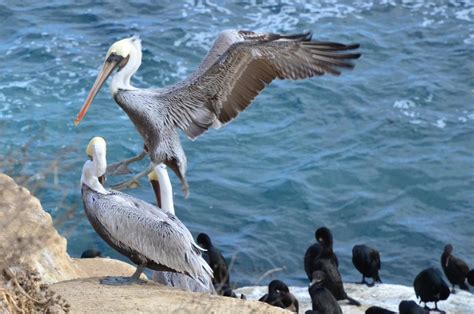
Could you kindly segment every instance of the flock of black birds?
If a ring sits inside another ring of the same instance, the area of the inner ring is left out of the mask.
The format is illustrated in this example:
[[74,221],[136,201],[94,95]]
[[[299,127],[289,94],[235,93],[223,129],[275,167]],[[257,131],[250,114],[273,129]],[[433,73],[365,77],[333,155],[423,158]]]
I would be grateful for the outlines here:
[[[310,282],[308,291],[312,301],[312,310],[307,310],[306,314],[320,313],[325,314],[337,314],[342,312],[338,301],[346,299],[349,305],[360,306],[358,301],[348,296],[344,289],[343,283],[339,269],[338,259],[333,250],[333,237],[331,231],[324,226],[315,231],[316,243],[307,248],[304,258],[304,269]],[[424,304],[423,308],[414,301],[402,300],[399,305],[399,314],[418,314],[427,313],[431,310],[444,312],[438,309],[437,302],[448,298],[451,293],[455,293],[455,286],[459,286],[463,290],[470,291],[466,281],[474,287],[474,273],[463,260],[454,256],[452,244],[447,244],[441,256],[441,265],[445,275],[452,286],[452,291],[443,278],[440,270],[432,267],[423,270],[415,278],[413,284],[416,296]],[[207,251],[203,253],[203,257],[214,271],[213,283],[217,293],[224,296],[238,298],[231,286],[228,266],[221,252],[215,247],[207,234],[202,233],[197,236],[197,243]],[[360,284],[365,284],[370,287],[382,282],[379,275],[381,267],[381,259],[378,251],[365,245],[354,245],[352,252],[352,261],[354,266],[363,275]],[[299,310],[298,300],[289,290],[288,286],[280,280],[272,280],[268,286],[268,293],[261,297],[259,301],[295,312]],[[387,314],[395,312],[376,306],[372,306],[366,310],[366,314]],[[96,250],[85,250],[80,258],[102,257],[101,252]],[[434,302],[435,308],[429,309],[426,302]],[[367,282],[365,278],[372,278],[372,283]],[[239,297],[245,299],[244,294]]]

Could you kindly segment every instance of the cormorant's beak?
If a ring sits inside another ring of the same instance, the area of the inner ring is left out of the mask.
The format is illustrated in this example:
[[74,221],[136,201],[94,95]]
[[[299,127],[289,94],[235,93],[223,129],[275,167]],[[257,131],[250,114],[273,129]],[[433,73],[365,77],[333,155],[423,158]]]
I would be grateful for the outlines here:
[[105,62],[102,69],[98,75],[98,76],[88,95],[86,100],[77,117],[74,122],[74,125],[78,125],[85,115],[89,107],[94,99],[96,95],[112,72],[115,68],[120,62],[120,58],[109,58]]

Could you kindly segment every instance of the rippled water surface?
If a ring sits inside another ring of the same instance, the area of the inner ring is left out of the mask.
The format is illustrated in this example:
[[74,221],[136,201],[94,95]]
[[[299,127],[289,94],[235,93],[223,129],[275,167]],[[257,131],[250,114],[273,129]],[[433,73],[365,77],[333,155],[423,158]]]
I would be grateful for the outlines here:
[[[233,259],[232,278],[240,284],[252,284],[268,269],[285,266],[286,270],[274,275],[294,285],[306,285],[302,262],[304,251],[313,241],[314,228],[325,225],[332,229],[343,279],[353,281],[361,279],[351,263],[351,247],[361,242],[379,248],[382,256],[382,278],[385,282],[408,284],[423,267],[438,265],[442,248],[448,241],[454,244],[456,254],[473,264],[474,146],[474,48],[474,3],[470,1],[323,1],[318,4],[282,1],[230,1],[223,5],[190,1],[162,1],[156,5],[146,1],[114,2],[76,2],[53,1],[27,5],[9,0],[0,5],[0,152],[5,158],[0,169],[28,182],[68,239],[68,251],[76,257],[86,248],[99,248],[110,256],[122,258],[105,244],[94,232],[83,213],[79,182],[87,141],[98,134],[109,141],[108,159],[113,162],[130,157],[141,150],[142,141],[129,120],[114,102],[106,87],[97,97],[84,121],[76,128],[72,122],[94,81],[109,45],[121,38],[138,33],[143,41],[143,64],[132,82],[139,87],[162,86],[184,78],[193,71],[220,30],[231,28],[283,32],[313,31],[316,39],[361,44],[362,57],[354,70],[337,77],[326,76],[298,82],[278,81],[269,86],[239,118],[224,128],[210,131],[194,142],[181,137],[189,162],[188,177],[192,195],[185,201],[173,175],[177,214],[194,234],[207,231],[229,259]],[[129,192],[152,203],[154,197],[145,180],[142,188]],[[144,162],[133,167],[137,171],[146,166]]]

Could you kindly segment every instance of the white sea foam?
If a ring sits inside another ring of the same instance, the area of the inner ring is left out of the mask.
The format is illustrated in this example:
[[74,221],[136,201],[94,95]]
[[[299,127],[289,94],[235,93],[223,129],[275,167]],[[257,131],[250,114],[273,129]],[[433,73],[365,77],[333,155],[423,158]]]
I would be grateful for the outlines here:
[[472,22],[472,16],[474,16],[474,7],[472,7],[458,11],[455,12],[455,17],[458,19],[470,22],[471,20]]
[[[443,129],[447,126],[446,121],[449,119],[445,117],[440,118],[440,113],[434,112],[422,107],[419,107],[413,100],[407,99],[401,99],[394,102],[393,108],[399,109],[399,112],[405,117],[409,118],[409,123],[417,125],[426,125],[433,126],[440,129]],[[421,97],[414,96],[413,98],[419,101],[428,103],[432,102],[433,96],[434,95],[430,94],[426,97]],[[450,116],[453,121],[456,117]],[[459,119],[461,122],[463,121]]]
[[402,110],[401,113],[408,117],[413,118],[419,115],[417,112],[413,111]]
[[469,34],[469,37],[463,40],[465,41],[462,41],[466,44],[474,44],[474,34]]
[[441,129],[442,129],[446,127],[446,124],[444,119],[438,119],[433,125]]
[[26,88],[32,85],[32,83],[36,81],[35,79],[29,79],[31,80],[17,81],[12,81],[8,82],[5,84],[0,85],[0,90],[6,89],[14,87],[21,88]]
[[417,119],[415,119],[413,120],[408,121],[412,124],[419,125],[426,123],[424,121]]
[[408,109],[413,108],[417,105],[411,100],[404,99],[395,101],[393,106],[394,108],[403,109]]
[[[247,11],[245,17],[251,21],[237,27],[238,28],[260,31],[278,30],[284,32],[293,32],[298,30],[301,23],[314,24],[324,18],[345,18],[349,16],[360,17],[361,13],[369,11],[375,6],[396,6],[398,2],[390,0],[383,0],[379,2],[367,1],[358,1],[347,3],[331,0],[321,2],[293,1],[283,1],[268,1],[263,5],[257,5],[252,1],[243,8]],[[424,15],[421,27],[427,27],[434,24],[442,24],[444,19],[453,16],[462,20],[471,21],[471,17],[474,13],[474,7],[462,8],[452,5],[450,6],[429,1],[415,0],[403,0],[402,5],[410,10]],[[194,5],[194,1],[189,1],[184,6],[181,15],[187,17],[197,12],[201,14],[210,14],[213,20],[222,21],[233,14],[226,6],[216,4],[208,1]],[[183,43],[188,47],[199,47],[207,50],[220,29],[211,27],[207,32],[187,34],[182,38],[177,39],[173,44],[180,47]]]
[[426,18],[425,16],[423,19],[423,21],[421,25],[423,27],[427,27],[433,24],[435,20]]

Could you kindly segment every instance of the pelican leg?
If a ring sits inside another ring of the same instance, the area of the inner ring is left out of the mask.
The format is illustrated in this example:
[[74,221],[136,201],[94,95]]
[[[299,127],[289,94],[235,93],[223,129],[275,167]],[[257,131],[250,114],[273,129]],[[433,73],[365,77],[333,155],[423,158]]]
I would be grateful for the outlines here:
[[138,280],[140,279],[140,275],[142,274],[145,269],[145,266],[143,265],[137,265],[137,268],[133,275],[129,278],[133,280]]
[[107,277],[103,279],[99,280],[101,284],[110,285],[128,285],[137,283],[138,284],[142,282],[140,278],[140,276],[146,267],[143,265],[137,265],[137,268],[133,275],[129,277]]
[[113,189],[120,190],[127,188],[132,188],[130,189],[136,188],[140,186],[139,181],[139,179],[147,175],[152,171],[153,171],[156,165],[154,163],[150,163],[145,170],[132,177],[132,178],[126,181],[112,186]]
[[147,153],[144,149],[140,154],[131,158],[112,164],[107,166],[106,173],[108,175],[114,176],[117,175],[123,175],[132,173],[128,167],[128,165],[132,163],[143,159],[147,154]]

